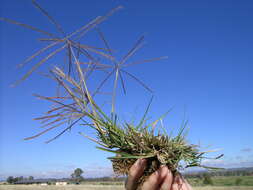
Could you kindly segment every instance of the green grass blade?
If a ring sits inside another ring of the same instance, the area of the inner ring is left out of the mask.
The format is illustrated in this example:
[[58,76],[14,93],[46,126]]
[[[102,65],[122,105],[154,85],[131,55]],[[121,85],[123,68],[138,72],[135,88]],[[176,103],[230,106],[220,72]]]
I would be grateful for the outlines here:
[[140,129],[142,125],[143,125],[148,112],[150,108],[151,104],[153,100],[153,96],[152,96],[147,107],[145,112],[139,124],[137,125],[136,129]]

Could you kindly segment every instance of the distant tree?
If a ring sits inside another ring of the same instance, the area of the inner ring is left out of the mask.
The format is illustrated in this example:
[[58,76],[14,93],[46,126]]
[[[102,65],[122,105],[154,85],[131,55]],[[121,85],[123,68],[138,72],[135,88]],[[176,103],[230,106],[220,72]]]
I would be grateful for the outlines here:
[[205,173],[203,176],[203,184],[208,185],[213,185],[213,181],[211,177],[208,173]]
[[78,168],[76,169],[75,169],[74,173],[76,177],[81,177],[82,173],[83,175],[83,170],[79,168]]
[[9,176],[6,180],[9,184],[12,184],[14,179],[13,176]]
[[75,172],[71,174],[72,181],[76,182],[74,183],[79,183],[85,179],[82,177],[83,171],[82,169],[78,168],[73,171]]
[[242,178],[237,178],[235,181],[235,185],[239,186],[240,184],[241,186],[242,180],[243,182]]
[[29,176],[28,179],[29,180],[34,180],[34,177],[33,176]]
[[13,183],[15,183],[19,181],[19,177],[15,177],[14,179],[13,177]]

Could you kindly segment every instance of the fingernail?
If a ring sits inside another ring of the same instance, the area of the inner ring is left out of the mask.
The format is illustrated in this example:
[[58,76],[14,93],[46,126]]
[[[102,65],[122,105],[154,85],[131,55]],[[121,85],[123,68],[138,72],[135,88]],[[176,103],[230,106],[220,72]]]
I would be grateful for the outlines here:
[[160,175],[161,174],[164,167],[165,166],[160,165],[162,166],[158,167],[160,168],[155,171],[155,175]]
[[146,161],[145,159],[138,159],[135,163],[135,165],[141,167],[145,165]]
[[140,165],[141,167],[145,167],[147,162],[147,160],[145,159],[140,159]]
[[180,176],[181,175],[176,175],[175,178],[175,182],[179,184],[179,185],[182,184],[182,180]]
[[161,165],[160,168],[160,173],[161,177],[165,178],[168,174],[169,172],[168,167],[165,165]]
[[134,165],[138,166],[141,165],[141,159],[138,159],[135,163]]

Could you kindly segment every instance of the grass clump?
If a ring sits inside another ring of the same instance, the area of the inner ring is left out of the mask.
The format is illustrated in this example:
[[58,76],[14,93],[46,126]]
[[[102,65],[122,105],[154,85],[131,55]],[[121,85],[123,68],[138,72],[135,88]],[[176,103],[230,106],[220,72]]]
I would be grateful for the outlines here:
[[[78,70],[79,82],[67,75],[60,69],[56,67],[52,72],[53,78],[64,88],[67,95],[63,97],[49,97],[37,96],[39,97],[61,105],[56,109],[48,111],[48,115],[37,119],[44,121],[56,117],[63,117],[68,120],[72,120],[78,118],[76,121],[83,125],[89,126],[95,130],[96,134],[95,138],[81,134],[99,145],[97,148],[101,150],[110,152],[115,154],[115,156],[109,158],[112,162],[114,172],[118,174],[128,174],[130,168],[138,158],[147,158],[147,167],[144,172],[144,176],[140,179],[139,183],[142,184],[149,175],[158,169],[160,165],[167,165],[168,167],[174,174],[181,169],[195,166],[209,168],[201,165],[201,161],[204,157],[205,152],[200,152],[199,147],[195,145],[187,144],[184,132],[187,122],[184,123],[178,135],[176,136],[169,136],[165,133],[156,133],[154,129],[158,122],[161,118],[149,124],[146,123],[146,117],[150,104],[144,114],[144,115],[139,124],[135,125],[128,123],[120,123],[117,118],[117,115],[113,113],[109,116],[96,104],[89,91],[85,79],[84,81],[85,75],[80,67],[79,62],[76,62],[77,72]],[[59,102],[59,99],[63,100],[67,97],[74,102],[70,104],[65,104],[63,101]],[[56,110],[60,113],[54,114],[51,113]],[[30,139],[39,136],[37,135],[26,139]],[[53,141],[56,137],[47,142]],[[73,126],[72,123],[69,128]],[[87,122],[88,119],[90,123]],[[43,132],[39,134],[40,136]]]

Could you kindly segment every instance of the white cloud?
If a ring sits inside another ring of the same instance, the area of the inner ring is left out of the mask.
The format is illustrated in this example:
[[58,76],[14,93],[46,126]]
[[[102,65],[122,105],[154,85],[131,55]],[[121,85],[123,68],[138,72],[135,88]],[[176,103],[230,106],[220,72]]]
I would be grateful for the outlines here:
[[[66,164],[68,165],[55,166],[54,169],[45,171],[42,170],[32,171],[28,173],[16,172],[9,172],[1,173],[0,171],[0,179],[5,179],[9,176],[25,176],[23,177],[33,176],[36,178],[66,178],[70,177],[71,173],[73,173],[74,169],[78,168],[77,167],[76,165],[72,165]],[[101,177],[109,176],[113,176],[114,175],[113,170],[111,166],[102,166],[98,164],[94,163],[89,165],[81,167],[80,167],[84,172],[83,176],[86,178]],[[53,168],[53,167],[54,166],[50,167]]]
[[202,161],[202,164],[206,166],[215,167],[229,168],[246,167],[253,167],[253,160],[251,159],[246,158],[241,156],[237,156],[233,158],[220,159],[216,160],[211,160],[207,159]]
[[245,148],[240,150],[243,152],[252,152],[253,150],[252,148]]
[[84,168],[84,175],[82,176],[87,177],[98,177],[113,176],[114,174],[113,170],[111,166],[104,166],[95,165],[91,166]]
[[36,178],[60,178],[69,177],[70,175],[70,171],[56,170],[53,170],[49,171],[37,171],[28,173],[24,173],[18,172],[8,173],[0,174],[0,179],[5,179],[9,176],[16,176],[14,177],[21,176],[26,177],[30,176],[34,176]]

